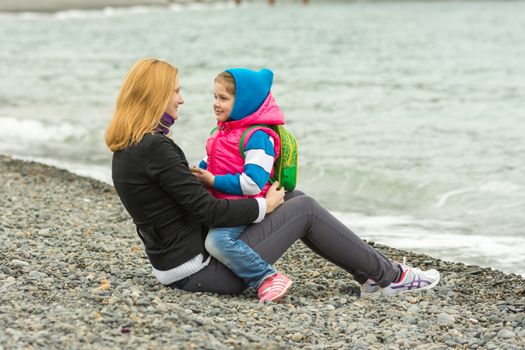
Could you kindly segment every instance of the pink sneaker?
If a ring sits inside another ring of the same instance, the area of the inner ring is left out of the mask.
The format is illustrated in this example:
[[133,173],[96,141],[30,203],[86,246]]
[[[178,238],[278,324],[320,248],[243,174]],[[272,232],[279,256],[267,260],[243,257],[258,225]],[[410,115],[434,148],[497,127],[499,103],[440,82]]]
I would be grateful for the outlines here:
[[258,289],[258,294],[259,300],[262,304],[266,301],[270,301],[274,302],[280,300],[286,293],[292,284],[292,282],[289,278],[285,276],[280,273],[276,273],[276,274],[267,278]]

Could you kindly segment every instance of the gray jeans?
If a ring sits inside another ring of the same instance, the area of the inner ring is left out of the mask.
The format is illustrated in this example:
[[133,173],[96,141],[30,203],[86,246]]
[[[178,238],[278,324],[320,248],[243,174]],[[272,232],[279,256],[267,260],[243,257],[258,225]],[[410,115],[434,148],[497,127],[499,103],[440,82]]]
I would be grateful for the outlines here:
[[[364,283],[369,277],[384,287],[398,279],[400,273],[397,265],[362,240],[312,198],[298,191],[287,193],[286,202],[270,214],[261,223],[249,225],[239,238],[245,242],[267,262],[271,264],[275,263],[296,240],[300,239],[313,251],[324,258],[349,272],[357,282]],[[224,265],[212,257],[208,266],[196,273],[180,281],[175,282],[172,286],[186,291],[203,292],[210,292],[224,294],[239,294],[247,288],[243,281],[234,274]]]

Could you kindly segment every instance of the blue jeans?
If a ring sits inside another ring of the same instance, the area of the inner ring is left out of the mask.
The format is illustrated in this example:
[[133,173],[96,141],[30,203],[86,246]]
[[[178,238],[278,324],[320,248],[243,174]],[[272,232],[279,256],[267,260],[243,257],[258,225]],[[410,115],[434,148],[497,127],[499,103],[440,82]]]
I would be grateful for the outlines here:
[[209,254],[218,260],[244,281],[249,287],[258,288],[266,278],[276,273],[272,266],[265,261],[249,246],[244,242],[238,238],[247,226],[240,226],[238,227],[216,227],[209,230],[205,243],[205,247]]

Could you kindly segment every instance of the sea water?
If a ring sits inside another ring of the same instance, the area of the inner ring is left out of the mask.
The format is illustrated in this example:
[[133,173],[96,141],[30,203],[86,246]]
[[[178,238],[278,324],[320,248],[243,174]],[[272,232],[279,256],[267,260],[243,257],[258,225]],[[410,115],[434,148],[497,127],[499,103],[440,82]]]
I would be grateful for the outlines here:
[[525,34],[525,2],[447,2],[311,3],[307,7],[298,2],[278,3],[274,6],[251,2],[236,6],[232,3],[193,4],[90,11],[67,11],[51,14],[0,14],[0,153],[41,161],[110,183],[110,153],[104,145],[103,132],[112,115],[120,84],[131,65],[142,57],[159,57],[178,65],[185,103],[180,109],[180,118],[174,126],[173,138],[184,150],[191,163],[196,164],[204,154],[204,143],[214,125],[212,92],[214,75],[231,66],[272,69],[275,73],[273,94],[284,111],[289,129],[297,136],[300,149],[299,188],[314,197],[362,237],[395,247],[426,253],[445,259],[500,268],[504,271],[525,274]]

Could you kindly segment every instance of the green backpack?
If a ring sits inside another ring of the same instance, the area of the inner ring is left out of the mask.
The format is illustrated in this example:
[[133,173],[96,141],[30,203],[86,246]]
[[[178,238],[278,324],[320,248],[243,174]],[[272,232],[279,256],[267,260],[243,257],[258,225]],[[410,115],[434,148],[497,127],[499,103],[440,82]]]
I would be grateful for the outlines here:
[[271,183],[278,181],[280,185],[279,188],[283,187],[287,191],[291,191],[295,189],[297,181],[298,167],[298,149],[295,137],[282,125],[253,125],[244,132],[241,137],[239,146],[242,157],[245,158],[244,147],[244,139],[248,132],[254,128],[259,127],[266,127],[271,129],[279,136],[280,142],[280,150],[278,158],[274,161],[274,174],[270,181]]

